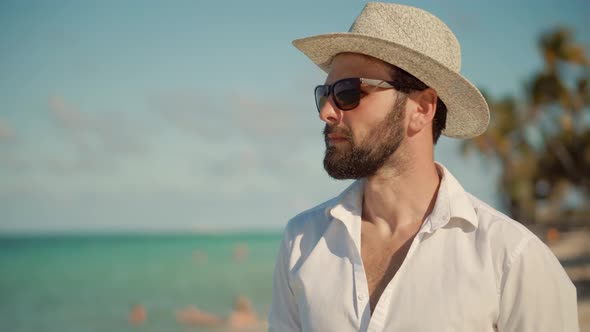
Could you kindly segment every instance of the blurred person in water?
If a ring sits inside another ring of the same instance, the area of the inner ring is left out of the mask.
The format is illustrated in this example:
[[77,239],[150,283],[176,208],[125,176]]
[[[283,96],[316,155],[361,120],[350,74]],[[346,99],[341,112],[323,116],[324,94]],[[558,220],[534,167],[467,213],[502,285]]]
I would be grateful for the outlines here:
[[128,316],[128,320],[131,325],[140,325],[144,323],[146,321],[147,317],[146,311],[143,305],[139,303],[135,303],[137,304],[133,304],[132,308]]
[[256,314],[252,307],[249,299],[244,296],[238,296],[235,301],[233,310],[228,317],[224,319],[220,316],[200,310],[194,306],[190,306],[177,312],[176,317],[177,322],[188,325],[200,326],[217,327],[226,326],[233,329],[245,329],[260,326],[263,322],[258,319]]

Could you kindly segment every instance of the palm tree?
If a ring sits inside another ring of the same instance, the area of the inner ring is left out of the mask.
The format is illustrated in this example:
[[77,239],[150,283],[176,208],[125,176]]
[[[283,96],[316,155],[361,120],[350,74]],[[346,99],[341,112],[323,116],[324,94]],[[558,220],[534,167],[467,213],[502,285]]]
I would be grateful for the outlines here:
[[525,87],[526,92],[525,101],[520,103],[513,96],[495,100],[484,94],[492,112],[492,121],[487,132],[476,138],[463,143],[461,151],[465,154],[475,151],[500,163],[503,172],[498,184],[503,203],[514,218],[526,223],[556,223],[560,220],[572,219],[576,222],[590,224],[590,180],[590,124],[583,118],[588,116],[590,105],[590,90],[588,84],[590,80],[590,61],[584,48],[576,42],[570,30],[558,27],[540,37],[539,47],[544,60],[544,68],[534,76]]

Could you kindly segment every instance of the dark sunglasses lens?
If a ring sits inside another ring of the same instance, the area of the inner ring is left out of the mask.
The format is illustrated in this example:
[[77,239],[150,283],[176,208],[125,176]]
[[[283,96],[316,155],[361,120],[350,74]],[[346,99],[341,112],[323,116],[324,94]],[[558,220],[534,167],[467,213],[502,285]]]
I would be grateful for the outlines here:
[[361,94],[360,87],[360,79],[346,79],[339,81],[334,84],[334,98],[338,107],[343,110],[350,110],[358,106],[360,101]]
[[316,106],[319,113],[324,106],[328,99],[328,91],[326,91],[330,88],[328,86],[320,85],[315,88],[315,96]]

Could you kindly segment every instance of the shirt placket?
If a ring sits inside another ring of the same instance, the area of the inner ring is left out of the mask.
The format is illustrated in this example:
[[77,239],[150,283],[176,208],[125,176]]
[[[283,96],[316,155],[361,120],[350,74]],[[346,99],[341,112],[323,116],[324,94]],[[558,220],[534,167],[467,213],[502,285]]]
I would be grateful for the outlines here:
[[380,332],[384,330],[385,326],[384,326],[387,315],[391,308],[390,307],[392,296],[394,296],[398,287],[397,282],[401,277],[400,276],[404,273],[409,260],[411,260],[413,255],[420,243],[424,232],[421,230],[415,237],[413,240],[409,250],[399,269],[395,275],[390,281],[383,292],[376,306],[374,311],[370,317],[367,332]]
[[366,278],[365,272],[362,264],[362,260],[358,257],[353,266],[354,271],[355,285],[355,298],[352,300],[356,302],[356,308],[358,320],[358,331],[364,331],[368,328],[370,317],[369,295],[368,290],[368,284]]
[[368,285],[360,251],[360,224],[352,224],[359,227],[352,227],[349,229],[350,249],[354,281],[354,287],[352,295],[352,301],[355,305],[357,320],[357,327],[358,331],[366,331],[369,324],[370,316],[369,296]]

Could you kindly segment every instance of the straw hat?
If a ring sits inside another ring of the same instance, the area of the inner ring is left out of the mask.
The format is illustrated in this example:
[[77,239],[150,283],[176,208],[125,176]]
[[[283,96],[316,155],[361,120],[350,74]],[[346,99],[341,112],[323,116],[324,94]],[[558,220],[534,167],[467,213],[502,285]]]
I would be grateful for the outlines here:
[[345,52],[360,53],[374,57],[399,67],[410,73],[435,90],[448,109],[446,127],[442,133],[448,137],[465,138],[477,136],[485,131],[489,122],[489,111],[487,103],[477,88],[460,74],[461,54],[459,42],[452,32],[442,21],[426,11],[416,8],[402,5],[372,2],[367,4],[348,32],[325,34],[294,40],[293,44],[323,70],[327,72],[334,55]]

